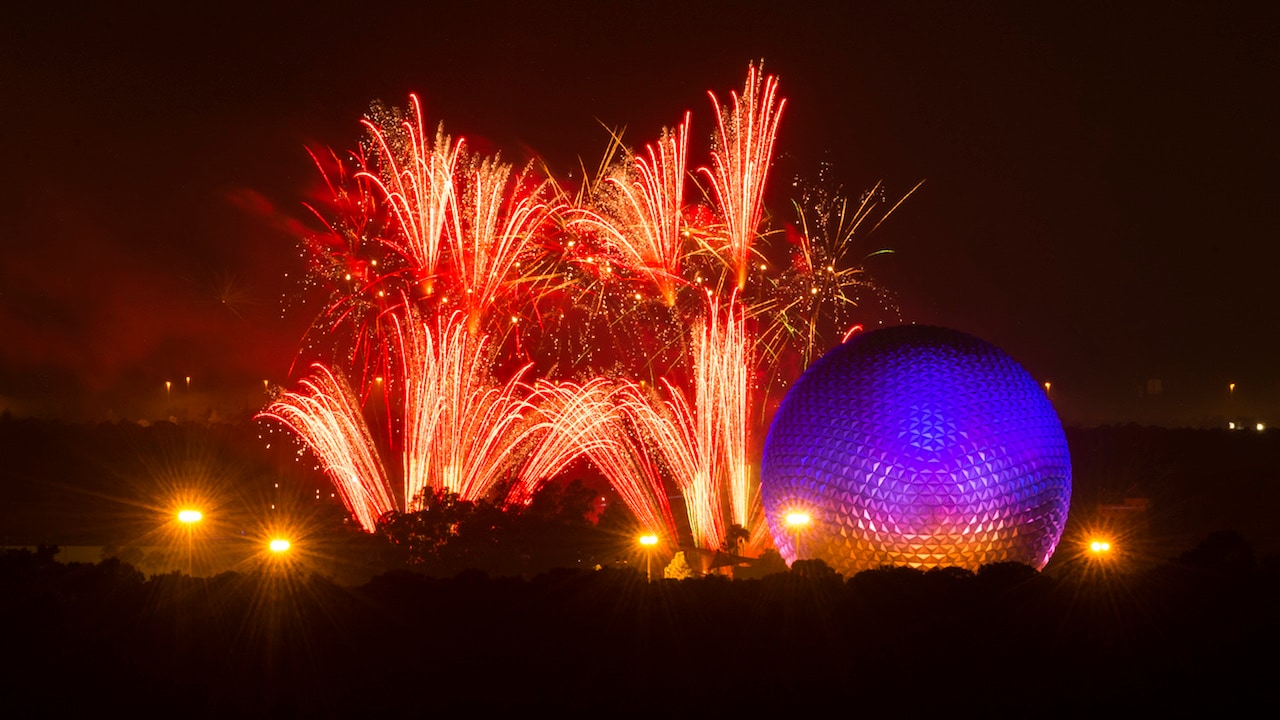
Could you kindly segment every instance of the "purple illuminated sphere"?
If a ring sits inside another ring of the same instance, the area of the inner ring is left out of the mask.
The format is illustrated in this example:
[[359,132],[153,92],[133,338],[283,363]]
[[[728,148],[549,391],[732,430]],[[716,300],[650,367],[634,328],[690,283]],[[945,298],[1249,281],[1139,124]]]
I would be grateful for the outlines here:
[[[1066,524],[1071,492],[1070,458],[1063,427],[1043,389],[1018,363],[990,343],[954,330],[923,326],[899,326],[859,335],[834,348],[809,367],[785,397],[769,428],[762,464],[761,489],[766,518],[777,547],[788,560],[820,558],[844,576],[883,566],[939,567],[958,566],[973,569],[993,562],[1016,561],[1042,569],[1054,552]],[[808,513],[811,523],[797,528],[785,523],[791,512]]]

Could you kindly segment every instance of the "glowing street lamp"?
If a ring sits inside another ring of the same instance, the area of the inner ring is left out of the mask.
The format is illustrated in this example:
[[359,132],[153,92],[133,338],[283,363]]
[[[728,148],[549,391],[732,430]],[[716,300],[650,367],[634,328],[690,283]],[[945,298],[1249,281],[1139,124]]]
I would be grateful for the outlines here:
[[648,582],[652,582],[652,573],[651,569],[653,549],[658,544],[658,536],[654,534],[650,533],[639,537],[638,541],[644,547],[646,556],[646,573]]
[[1102,539],[1092,539],[1089,544],[1089,551],[1094,557],[1101,558],[1108,556],[1112,550],[1111,544],[1108,540]]
[[288,552],[291,548],[291,544],[287,539],[279,538],[274,538],[268,543],[268,547],[271,552],[278,555]]
[[201,511],[189,508],[185,508],[178,511],[177,518],[180,523],[186,527],[188,543],[188,576],[193,576],[193,538],[195,526],[203,520],[203,515]]
[[790,511],[784,517],[784,521],[788,528],[790,528],[794,534],[795,556],[793,563],[801,558],[800,546],[801,536],[804,530],[809,526],[812,521],[812,517],[809,513],[801,511]]

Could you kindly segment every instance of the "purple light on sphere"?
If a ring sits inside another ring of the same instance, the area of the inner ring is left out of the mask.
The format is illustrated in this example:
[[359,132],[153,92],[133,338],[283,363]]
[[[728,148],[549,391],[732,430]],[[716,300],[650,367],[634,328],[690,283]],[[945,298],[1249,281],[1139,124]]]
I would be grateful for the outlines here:
[[[857,336],[831,350],[808,368],[788,393],[771,423],[762,460],[761,491],[767,521],[778,550],[790,561],[801,559],[821,559],[845,576],[887,565],[919,567],[959,566],[974,569],[993,562],[1016,561],[1041,569],[1053,554],[1066,524],[1071,492],[1070,457],[1062,425],[1042,387],[1014,360],[992,344],[958,331],[928,326],[896,326]],[[787,513],[807,512],[811,523],[796,529],[785,524]]]

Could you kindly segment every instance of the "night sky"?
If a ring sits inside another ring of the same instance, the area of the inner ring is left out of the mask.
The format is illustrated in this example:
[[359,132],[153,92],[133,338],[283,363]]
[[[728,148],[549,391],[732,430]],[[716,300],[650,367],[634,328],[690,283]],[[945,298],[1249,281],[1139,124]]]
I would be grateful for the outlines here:
[[[353,148],[360,137],[359,118],[375,98],[401,106],[410,92],[421,94],[429,120],[516,161],[537,154],[562,171],[595,166],[614,127],[639,146],[692,110],[694,137],[704,144],[713,124],[708,89],[723,97],[742,86],[748,63],[762,60],[787,100],[778,141],[779,167],[806,171],[828,161],[852,195],[883,179],[891,196],[926,183],[867,244],[896,251],[867,264],[872,276],[895,294],[905,321],[951,326],[996,343],[1052,387],[1052,397],[1067,423],[1211,424],[1233,412],[1280,424],[1280,357],[1275,274],[1280,262],[1277,11],[1170,2],[1113,9],[1106,3],[856,3],[837,11],[790,2],[428,4],[283,4],[267,9],[231,1],[193,10],[160,3],[77,11],[66,5],[9,9],[0,25],[0,117],[6,162],[0,198],[0,410],[88,420],[158,416],[176,401],[233,412],[262,405],[262,380],[285,384],[312,311],[293,302],[303,270],[292,229],[308,217],[301,204],[319,180],[305,147]],[[775,205],[789,177],[775,176]]]

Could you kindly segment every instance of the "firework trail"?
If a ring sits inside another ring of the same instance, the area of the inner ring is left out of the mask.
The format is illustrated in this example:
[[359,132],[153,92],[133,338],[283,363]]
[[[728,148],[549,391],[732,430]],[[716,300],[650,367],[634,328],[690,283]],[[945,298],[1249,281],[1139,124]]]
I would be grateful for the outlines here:
[[674,306],[678,287],[683,284],[682,263],[686,253],[683,228],[684,198],[689,117],[688,112],[673,132],[666,131],[656,145],[651,144],[646,147],[647,156],[633,155],[606,177],[600,212],[582,211],[581,217],[570,220],[570,226],[595,233],[620,265],[647,279],[668,307]]
[[585,457],[602,473],[643,527],[660,534],[665,544],[680,536],[660,472],[644,445],[638,442],[627,426],[623,410],[628,396],[638,390],[638,385],[596,377],[585,383],[540,381],[535,385],[533,399],[540,417],[534,446],[520,470],[519,480],[507,499],[510,504],[527,503],[544,481],[559,474],[578,458]]
[[533,244],[544,221],[554,211],[542,199],[545,180],[531,189],[526,189],[530,181],[527,171],[512,179],[512,165],[500,163],[496,158],[487,158],[475,162],[460,210],[465,213],[460,234],[453,236],[451,251],[453,271],[466,313],[468,330],[474,335],[478,333],[485,313],[495,307],[515,283],[531,281],[527,273],[538,253]]
[[718,130],[712,155],[712,167],[699,169],[710,180],[712,192],[725,222],[724,253],[731,269],[736,275],[736,286],[739,291],[745,290],[752,248],[762,216],[764,192],[779,121],[786,101],[776,98],[777,77],[761,75],[760,69],[752,64],[742,95],[731,93],[731,106],[722,107],[714,93],[708,93],[716,113]]
[[393,493],[353,391],[341,373],[317,363],[312,365],[312,375],[301,382],[302,390],[294,392],[285,392],[257,416],[281,422],[303,441],[319,460],[339,492],[344,503],[364,530],[372,532],[379,517],[391,510],[404,509],[392,501]]
[[439,272],[443,251],[450,237],[459,237],[461,233],[456,205],[455,175],[464,144],[462,139],[455,141],[439,128],[433,140],[426,134],[420,100],[416,95],[410,95],[412,113],[394,126],[388,117],[362,120],[372,139],[380,172],[361,171],[360,176],[381,190],[400,235],[396,247],[411,261],[413,280],[422,285],[425,293],[430,295]]
[[618,402],[638,438],[654,452],[659,463],[670,475],[683,496],[693,541],[698,547],[719,548],[724,544],[730,524],[740,525],[756,536],[761,523],[758,484],[748,462],[748,416],[751,399],[749,374],[752,360],[745,325],[735,302],[723,308],[709,296],[707,313],[694,329],[691,356],[693,376],[692,403],[675,383],[663,379],[667,400],[634,384],[621,388]]
[[425,487],[454,491],[462,500],[475,501],[486,497],[515,471],[521,458],[520,447],[531,440],[534,407],[526,398],[530,391],[523,381],[528,366],[517,371],[502,385],[495,383],[488,374],[487,336],[473,337],[458,313],[438,323],[435,333],[413,312],[399,326],[403,379],[403,458],[405,470],[406,500],[416,500]]
[[[740,305],[732,299],[723,311],[712,298],[706,319],[694,338],[693,357],[695,372],[695,392],[699,414],[699,430],[703,445],[714,449],[712,509],[718,509],[719,503],[727,501],[732,522],[750,530],[760,520],[758,482],[751,472],[747,459],[749,450],[749,408],[753,404],[750,373],[754,365]],[[726,537],[721,533],[711,547],[719,547]]]

